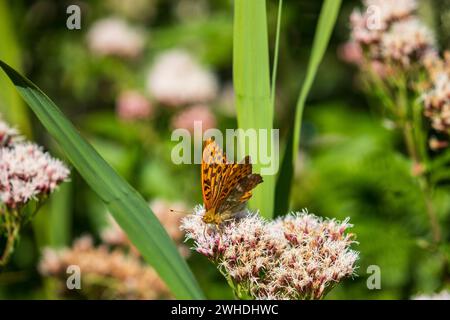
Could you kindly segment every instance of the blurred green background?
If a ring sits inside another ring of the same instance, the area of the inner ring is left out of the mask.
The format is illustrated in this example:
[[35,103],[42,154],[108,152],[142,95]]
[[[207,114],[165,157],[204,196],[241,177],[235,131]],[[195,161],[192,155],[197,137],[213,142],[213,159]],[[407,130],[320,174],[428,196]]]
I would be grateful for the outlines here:
[[[195,165],[174,165],[169,156],[174,143],[170,141],[171,119],[181,110],[165,107],[152,100],[155,114],[149,119],[123,121],[117,113],[117,98],[123,90],[132,89],[146,94],[146,78],[156,57],[166,50],[176,48],[186,50],[203,66],[215,73],[219,84],[218,96],[208,104],[219,129],[236,128],[236,121],[232,103],[227,95],[232,77],[232,0],[131,0],[129,5],[114,0],[94,1],[0,1],[0,57],[24,73],[56,102],[109,163],[148,199],[163,198],[170,201],[184,201],[189,208],[201,202],[199,168]],[[369,102],[361,92],[355,76],[356,69],[339,60],[338,49],[348,38],[348,16],[359,1],[348,0],[344,2],[328,49],[306,106],[299,163],[294,189],[294,209],[306,208],[317,215],[342,219],[350,216],[359,244],[355,249],[360,251],[358,277],[346,280],[329,294],[328,299],[406,299],[418,293],[439,291],[450,281],[448,271],[443,273],[441,256],[426,249],[430,237],[429,224],[424,209],[425,203],[416,182],[411,175],[411,163],[404,154],[401,136],[387,126],[377,105]],[[105,207],[73,170],[70,183],[64,184],[38,215],[34,223],[22,233],[20,243],[7,269],[0,273],[0,298],[55,298],[51,287],[36,269],[43,246],[69,246],[74,238],[86,233],[97,235],[105,222]],[[281,34],[275,124],[283,138],[293,113],[298,93],[305,71],[322,1],[300,0],[285,0]],[[145,40],[142,53],[132,59],[115,56],[100,56],[92,53],[87,44],[87,33],[97,20],[114,16],[140,29]],[[64,157],[39,123],[23,104],[2,73],[0,77],[0,112],[29,137],[48,148],[55,156]],[[192,254],[189,263],[208,298],[232,298],[232,293],[216,268],[200,255]],[[448,48],[450,33],[449,15],[450,2],[446,0],[422,0],[420,12],[422,17],[438,34],[441,48]],[[445,185],[434,194],[439,218],[448,244],[450,217],[450,192]],[[66,8],[73,3],[82,9],[81,30],[68,30],[66,26]],[[381,290],[369,290],[366,285],[368,265],[378,265],[381,269]],[[271,51],[273,47],[278,1],[267,1]]]

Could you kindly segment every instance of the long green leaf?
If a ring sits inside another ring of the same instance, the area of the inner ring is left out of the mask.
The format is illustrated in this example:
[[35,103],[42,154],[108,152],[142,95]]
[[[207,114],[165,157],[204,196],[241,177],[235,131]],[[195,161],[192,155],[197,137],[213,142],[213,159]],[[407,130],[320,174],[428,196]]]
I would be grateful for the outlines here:
[[[271,150],[272,142],[271,130],[273,126],[273,109],[271,105],[270,74],[266,6],[266,0],[235,0],[233,56],[233,76],[238,123],[239,129],[267,129],[268,150]],[[264,175],[264,183],[256,188],[250,203],[251,207],[258,208],[263,216],[269,218],[273,215],[275,180],[275,175]],[[255,164],[255,171],[260,172],[263,165],[258,160]],[[249,152],[248,144],[246,146],[245,153]]]
[[58,143],[68,158],[89,185],[105,203],[113,216],[145,259],[152,265],[178,299],[201,299],[203,295],[196,281],[183,258],[179,254],[176,247],[149,207],[140,194],[136,191],[120,176],[114,171],[86,140],[82,138],[70,121],[66,118],[52,101],[37,87],[29,80],[22,76],[0,59],[0,65],[14,84],[21,95],[45,127]]
[[295,163],[299,147],[303,112],[306,100],[314,81],[318,69],[328,45],[331,34],[335,25],[341,4],[341,0],[325,0],[322,7],[316,32],[315,33],[312,50],[308,65],[305,79],[300,92],[296,107],[294,123],[289,134],[276,187],[276,214],[281,215],[286,214],[289,209],[289,205],[293,176],[295,168]]
[[276,85],[277,73],[278,65],[279,45],[280,41],[281,25],[282,16],[283,0],[279,0],[277,19],[276,34],[274,50],[274,54],[272,71],[271,88],[271,106],[274,111],[275,106],[276,90]]
[[[8,80],[6,76],[0,73],[0,113],[3,113],[7,120],[18,125],[22,133],[29,137],[31,136],[31,127],[28,120],[27,111],[18,93]],[[5,0],[0,0],[0,59],[9,61],[12,66],[20,71],[21,61],[20,56],[21,58],[20,50],[11,17],[10,10]]]

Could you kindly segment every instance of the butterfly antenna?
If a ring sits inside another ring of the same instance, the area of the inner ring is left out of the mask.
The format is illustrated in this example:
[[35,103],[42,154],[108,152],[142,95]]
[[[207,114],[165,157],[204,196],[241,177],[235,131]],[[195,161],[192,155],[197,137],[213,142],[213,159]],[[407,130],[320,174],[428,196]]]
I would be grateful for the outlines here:
[[172,213],[177,213],[187,215],[190,213],[188,211],[184,211],[171,209],[169,211]]

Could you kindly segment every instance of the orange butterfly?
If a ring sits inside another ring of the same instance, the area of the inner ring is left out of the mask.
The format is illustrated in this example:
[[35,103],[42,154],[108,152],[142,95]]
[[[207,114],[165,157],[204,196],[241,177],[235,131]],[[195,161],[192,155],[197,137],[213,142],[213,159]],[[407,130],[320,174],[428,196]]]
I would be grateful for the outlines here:
[[243,210],[247,201],[252,197],[251,190],[264,180],[259,174],[252,174],[252,165],[250,162],[250,157],[247,155],[241,163],[228,163],[225,155],[221,149],[214,140],[208,139],[205,143],[203,151],[201,170],[202,189],[203,199],[206,211],[202,219],[205,223],[219,225],[226,220],[230,219],[237,213]]

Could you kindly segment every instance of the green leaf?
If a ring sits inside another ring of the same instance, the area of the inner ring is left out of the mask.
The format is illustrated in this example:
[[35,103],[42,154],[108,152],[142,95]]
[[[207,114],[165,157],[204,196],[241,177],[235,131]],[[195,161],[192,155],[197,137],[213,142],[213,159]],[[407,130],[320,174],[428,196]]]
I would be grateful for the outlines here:
[[276,36],[275,40],[274,53],[272,74],[271,85],[271,106],[274,111],[275,106],[276,90],[276,82],[278,65],[279,45],[280,41],[281,23],[282,16],[283,0],[279,0],[278,12],[277,17]]
[[82,138],[69,120],[65,117],[54,103],[37,87],[30,81],[18,73],[0,59],[0,65],[12,81],[21,95],[62,149],[73,165],[89,185],[105,203],[113,216],[145,259],[152,265],[171,290],[175,297],[181,299],[201,299],[203,295],[196,281],[183,258],[179,254],[176,247],[147,204],[140,194],[136,191],[120,176],[114,171],[86,140]]
[[[251,129],[267,129],[267,148],[271,151],[272,141],[271,130],[273,126],[273,110],[271,102],[269,59],[268,38],[266,8],[266,1],[236,0],[234,20],[233,74],[238,124],[239,128],[244,130]],[[275,175],[263,175],[264,182],[255,189],[250,203],[251,207],[259,209],[262,216],[271,218],[273,214],[275,182]],[[253,167],[256,172],[261,172],[261,165],[258,160]],[[249,153],[249,148],[247,144],[245,150],[242,144],[240,150]]]
[[[5,75],[0,74],[0,113],[2,113],[8,121],[18,125],[22,133],[29,137],[31,136],[31,127],[28,118],[27,111],[20,97]],[[10,61],[10,64],[15,68],[20,70],[21,61],[20,57],[21,57],[20,49],[16,38],[15,29],[13,25],[9,7],[6,1],[0,1],[0,59]]]
[[289,133],[288,139],[286,144],[276,188],[276,215],[282,215],[287,213],[289,209],[289,204],[292,184],[295,167],[295,163],[299,149],[301,129],[303,112],[306,100],[329,42],[333,29],[335,25],[341,4],[341,0],[325,0],[321,10],[318,24],[313,43],[311,54],[308,65],[305,79],[302,86],[297,103],[294,123]]

